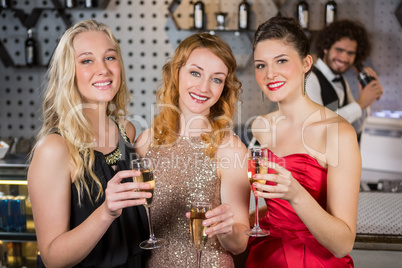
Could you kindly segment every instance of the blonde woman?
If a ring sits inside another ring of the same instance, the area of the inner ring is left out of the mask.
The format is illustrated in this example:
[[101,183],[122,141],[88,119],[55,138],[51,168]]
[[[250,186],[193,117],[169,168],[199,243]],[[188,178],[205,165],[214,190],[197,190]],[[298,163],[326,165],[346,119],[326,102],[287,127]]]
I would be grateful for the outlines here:
[[188,37],[178,46],[173,57],[162,69],[163,82],[157,94],[157,106],[159,113],[154,119],[152,127],[140,135],[136,142],[136,149],[139,154],[153,159],[155,167],[154,175],[156,179],[153,203],[153,222],[156,235],[161,236],[170,242],[166,246],[152,251],[147,267],[196,267],[196,252],[191,242],[188,214],[192,201],[211,201],[214,208],[207,213],[204,225],[210,227],[205,230],[209,237],[201,259],[201,267],[235,267],[230,253],[239,254],[246,249],[248,238],[243,232],[249,228],[248,217],[248,203],[250,191],[247,175],[247,165],[241,162],[247,154],[245,146],[230,129],[241,87],[240,83],[235,74],[236,62],[229,46],[218,37],[205,33],[198,33]]
[[142,267],[142,252],[137,245],[147,237],[146,228],[146,216],[142,205],[149,193],[133,191],[135,189],[146,189],[150,186],[145,183],[125,183],[139,172],[130,170],[129,159],[133,149],[131,143],[135,136],[135,127],[124,119],[129,95],[125,80],[124,66],[119,45],[108,26],[93,20],[87,20],[75,24],[64,33],[56,49],[47,74],[47,86],[44,98],[43,111],[43,125],[33,152],[28,174],[28,186],[33,212],[38,244],[42,259],[46,267]]

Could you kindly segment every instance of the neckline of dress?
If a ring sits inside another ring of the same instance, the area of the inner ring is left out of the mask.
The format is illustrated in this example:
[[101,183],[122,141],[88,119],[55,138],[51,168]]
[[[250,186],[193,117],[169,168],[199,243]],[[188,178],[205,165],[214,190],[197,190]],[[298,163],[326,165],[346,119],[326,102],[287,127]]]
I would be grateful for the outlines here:
[[201,136],[188,136],[178,135],[178,138],[185,139],[197,139],[195,138],[201,139]]
[[114,158],[116,158],[119,154],[121,158],[121,154],[119,148],[120,139],[122,138],[125,139],[125,138],[121,132],[122,131],[121,127],[118,122],[112,119],[115,124],[116,124],[118,131],[118,140],[115,148],[111,151],[107,153],[104,153],[98,150],[95,150],[94,148],[94,152],[99,153],[99,154],[104,156],[108,163],[108,157],[115,155]]
[[283,156],[278,156],[276,153],[269,149],[265,147],[262,147],[262,149],[266,149],[267,150],[273,154],[278,158],[288,158],[294,156],[303,156],[310,159],[315,162],[318,166],[324,169],[328,169],[324,167],[323,167],[319,164],[318,160],[313,157],[310,155],[306,153],[296,153],[290,154]]

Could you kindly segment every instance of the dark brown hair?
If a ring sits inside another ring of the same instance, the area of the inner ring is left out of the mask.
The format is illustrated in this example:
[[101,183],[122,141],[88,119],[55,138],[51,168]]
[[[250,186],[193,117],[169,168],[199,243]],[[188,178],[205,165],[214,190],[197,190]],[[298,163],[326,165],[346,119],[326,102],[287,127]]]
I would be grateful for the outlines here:
[[370,55],[372,47],[367,30],[365,28],[360,22],[348,20],[340,20],[334,22],[328,26],[318,33],[315,39],[315,47],[318,57],[321,58],[323,57],[325,49],[329,50],[334,43],[346,37],[357,42],[357,49],[356,53],[355,64],[361,63]]
[[301,28],[297,20],[291,17],[286,17],[278,16],[271,18],[259,26],[254,35],[253,48],[253,52],[255,49],[257,44],[262,41],[274,39],[275,40],[281,40],[287,44],[291,45],[298,53],[302,60],[310,54],[310,43],[306,35]]

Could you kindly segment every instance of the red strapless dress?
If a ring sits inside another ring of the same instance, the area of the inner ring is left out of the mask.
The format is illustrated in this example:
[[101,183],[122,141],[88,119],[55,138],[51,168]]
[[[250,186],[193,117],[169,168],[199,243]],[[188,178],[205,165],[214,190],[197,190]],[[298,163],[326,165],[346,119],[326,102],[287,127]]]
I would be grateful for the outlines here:
[[[342,258],[337,258],[328,250],[317,241],[301,220],[287,201],[280,199],[268,199],[266,202],[268,208],[268,212],[260,221],[260,226],[271,231],[269,236],[259,238],[255,237],[251,237],[248,244],[249,254],[246,265],[247,268],[260,268],[264,267],[277,268],[287,267],[292,268],[304,267],[308,268],[323,267],[331,268],[350,267],[354,267],[352,258],[348,255]],[[294,154],[280,158],[273,154],[270,150],[266,150],[272,162],[276,162],[291,172],[293,176],[315,199],[324,208],[326,208],[327,190],[327,169],[321,167],[315,159],[306,154]]]

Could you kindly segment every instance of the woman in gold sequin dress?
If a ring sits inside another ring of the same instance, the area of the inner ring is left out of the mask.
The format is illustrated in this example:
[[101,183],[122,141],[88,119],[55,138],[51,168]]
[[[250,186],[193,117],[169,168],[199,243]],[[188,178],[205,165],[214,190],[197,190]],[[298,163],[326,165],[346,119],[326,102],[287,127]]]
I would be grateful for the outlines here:
[[247,154],[247,149],[238,137],[230,130],[237,100],[241,89],[241,84],[235,75],[236,63],[230,48],[224,41],[217,37],[206,33],[197,33],[187,38],[178,46],[173,57],[163,68],[163,82],[157,94],[159,114],[155,117],[152,127],[140,135],[136,142],[136,150],[140,155],[152,158],[155,166],[154,175],[156,179],[152,212],[155,235],[166,239],[169,243],[161,248],[152,250],[147,267],[196,267],[196,252],[191,242],[189,220],[186,215],[190,210],[190,204],[196,200],[213,202],[213,210],[207,213],[204,225],[209,226],[206,232],[209,236],[206,248],[202,254],[201,267],[235,267],[231,254],[239,254],[246,249],[248,238],[243,232],[249,228],[248,215],[248,206],[250,191],[247,175],[247,166],[244,161]]

